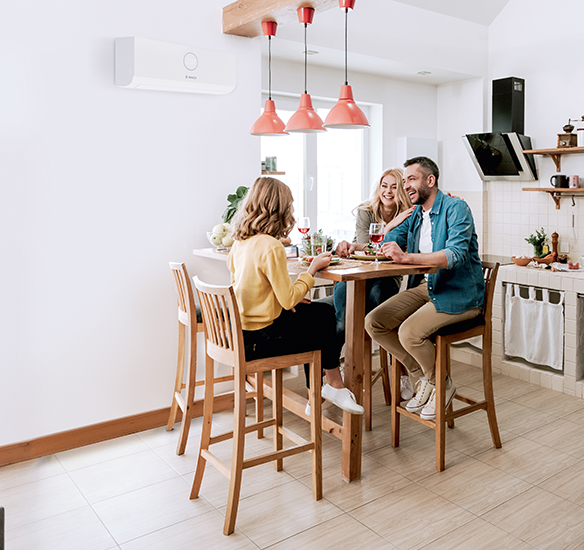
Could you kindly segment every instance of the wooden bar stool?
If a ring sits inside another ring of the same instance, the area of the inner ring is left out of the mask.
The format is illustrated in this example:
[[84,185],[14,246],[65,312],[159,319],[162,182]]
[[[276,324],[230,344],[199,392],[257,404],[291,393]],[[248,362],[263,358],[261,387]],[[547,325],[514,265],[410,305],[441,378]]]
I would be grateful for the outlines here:
[[[445,426],[454,427],[454,419],[479,410],[486,410],[493,445],[498,449],[502,446],[496,417],[492,377],[491,351],[492,347],[492,306],[499,264],[482,262],[485,285],[485,297],[482,314],[472,319],[446,326],[435,333],[436,357],[436,421],[422,419],[418,414],[410,412],[400,405],[399,394],[400,363],[393,358],[392,369],[392,446],[399,447],[400,416],[404,415],[436,430],[436,471],[443,471],[445,467]],[[467,405],[455,411],[451,404],[445,411],[445,398],[447,378],[450,372],[450,344],[462,341],[475,336],[482,336],[482,364],[484,400],[476,400],[456,393],[454,398],[465,403]]]
[[[173,430],[179,407],[182,412],[181,426],[176,454],[181,456],[185,451],[192,417],[202,415],[203,399],[195,399],[195,388],[204,385],[204,380],[196,380],[197,354],[197,333],[204,330],[200,311],[196,307],[192,287],[185,263],[170,262],[169,265],[173,275],[177,297],[178,309],[178,353],[176,375],[171,408],[167,425],[167,430]],[[233,380],[233,375],[214,378],[214,383],[224,382]],[[181,390],[186,390],[184,397]],[[185,363],[186,365],[186,380],[185,377]]]
[[382,379],[384,396],[386,405],[390,407],[391,401],[390,381],[389,368],[389,355],[385,349],[379,346],[379,355],[380,365],[378,371],[372,372],[372,343],[368,334],[366,334],[366,341],[364,355],[365,360],[364,365],[363,386],[364,392],[364,405],[365,411],[364,415],[366,431],[371,431],[372,427],[372,390],[375,383],[380,379]]
[[[207,356],[206,361],[204,415],[199,454],[190,499],[198,498],[206,463],[210,463],[228,478],[230,483],[223,534],[228,535],[234,531],[239,501],[242,473],[244,469],[272,461],[277,471],[283,470],[283,458],[303,452],[311,451],[312,456],[313,496],[316,501],[322,499],[321,391],[321,353],[317,351],[246,361],[241,322],[233,288],[206,284],[194,277],[204,322]],[[283,426],[283,368],[310,363],[311,440],[307,441]],[[213,359],[234,368],[235,384],[234,430],[219,435],[211,436],[214,394],[213,375]],[[255,423],[246,426],[245,420],[246,400],[246,376],[272,371],[272,418],[265,420],[256,419]],[[249,458],[244,458],[245,434],[273,426],[274,448],[272,452]],[[224,441],[233,437],[233,449],[231,465],[227,465],[209,450],[210,445]],[[283,449],[283,436],[294,442],[295,446]]]

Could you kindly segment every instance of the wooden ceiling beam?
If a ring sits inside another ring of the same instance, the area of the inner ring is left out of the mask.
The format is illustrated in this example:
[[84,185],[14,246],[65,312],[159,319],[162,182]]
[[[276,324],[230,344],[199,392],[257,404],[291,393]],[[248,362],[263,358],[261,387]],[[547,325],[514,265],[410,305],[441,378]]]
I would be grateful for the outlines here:
[[339,7],[339,0],[237,0],[223,8],[223,33],[253,38],[262,34],[261,21],[274,21],[281,25],[298,21],[296,12],[299,7],[313,7],[316,13],[322,12],[334,7]]

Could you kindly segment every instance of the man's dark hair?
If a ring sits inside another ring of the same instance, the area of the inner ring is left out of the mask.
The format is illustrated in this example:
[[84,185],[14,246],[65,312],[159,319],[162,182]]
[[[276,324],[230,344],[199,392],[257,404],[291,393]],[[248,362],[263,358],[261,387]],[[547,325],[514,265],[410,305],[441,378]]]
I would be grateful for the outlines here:
[[425,176],[434,175],[436,182],[436,187],[438,187],[439,169],[435,162],[429,158],[422,156],[418,156],[420,157],[415,157],[408,160],[407,159],[403,166],[407,168],[409,165],[419,164]]

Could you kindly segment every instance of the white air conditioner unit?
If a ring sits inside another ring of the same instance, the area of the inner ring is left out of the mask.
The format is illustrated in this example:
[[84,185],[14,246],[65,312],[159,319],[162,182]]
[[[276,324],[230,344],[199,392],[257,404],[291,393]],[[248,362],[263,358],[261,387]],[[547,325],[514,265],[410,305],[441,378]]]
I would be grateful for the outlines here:
[[234,89],[236,82],[236,68],[235,55],[135,37],[115,38],[115,84],[122,87],[155,90],[215,94],[226,94]]

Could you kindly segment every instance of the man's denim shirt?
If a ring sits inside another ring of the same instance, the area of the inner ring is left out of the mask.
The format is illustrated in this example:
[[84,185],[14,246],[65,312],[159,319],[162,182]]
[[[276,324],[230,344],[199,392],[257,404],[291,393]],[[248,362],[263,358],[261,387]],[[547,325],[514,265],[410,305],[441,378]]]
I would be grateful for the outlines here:
[[[478,242],[471,210],[465,201],[448,196],[439,190],[430,212],[433,252],[442,250],[446,254],[448,267],[428,275],[428,293],[437,311],[452,314],[458,314],[483,305],[485,288],[481,262],[478,253]],[[412,253],[419,253],[419,243],[422,220],[422,208],[418,205],[411,216],[385,236],[384,242],[395,241],[402,249]],[[420,284],[424,275],[411,275],[408,279],[408,288],[412,288]]]

